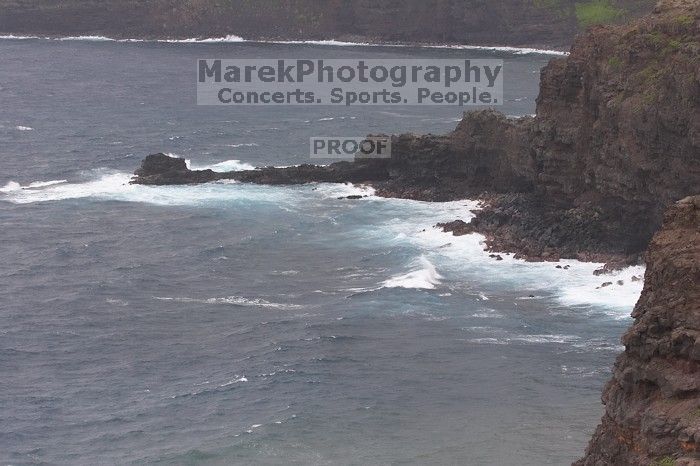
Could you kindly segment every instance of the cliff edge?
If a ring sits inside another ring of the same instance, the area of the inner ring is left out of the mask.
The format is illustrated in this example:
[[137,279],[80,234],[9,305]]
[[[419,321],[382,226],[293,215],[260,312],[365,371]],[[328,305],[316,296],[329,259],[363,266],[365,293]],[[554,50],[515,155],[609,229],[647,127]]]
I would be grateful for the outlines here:
[[700,195],[686,198],[674,204],[667,212],[662,229],[653,237],[646,258],[647,267],[643,292],[633,312],[634,324],[622,339],[626,350],[617,358],[612,379],[606,386],[603,393],[605,412],[601,424],[597,429],[583,459],[577,462],[576,466],[630,465],[669,466],[700,465]]

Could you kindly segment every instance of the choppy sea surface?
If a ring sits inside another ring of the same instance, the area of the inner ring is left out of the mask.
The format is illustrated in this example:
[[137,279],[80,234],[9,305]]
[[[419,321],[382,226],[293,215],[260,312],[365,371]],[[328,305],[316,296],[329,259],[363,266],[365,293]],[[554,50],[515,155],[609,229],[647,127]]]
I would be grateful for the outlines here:
[[[453,237],[432,227],[438,222],[470,218],[477,204],[469,200],[439,204],[378,198],[362,186],[324,184],[290,187],[255,186],[233,183],[163,187],[129,186],[130,175],[146,154],[161,151],[187,158],[192,167],[224,170],[309,163],[308,137],[393,132],[443,133],[452,130],[462,115],[456,107],[196,107],[195,102],[195,59],[200,58],[462,58],[504,58],[507,115],[533,114],[540,70],[551,56],[495,51],[244,43],[137,43],[0,39],[0,216],[0,460],[1,464],[343,464],[565,465],[581,455],[602,411],[599,398],[642,283],[630,281],[644,270],[631,268],[613,277],[593,277],[594,263],[524,263],[507,255],[499,262],[484,253],[480,236]],[[359,193],[369,196],[355,201],[337,198]]]

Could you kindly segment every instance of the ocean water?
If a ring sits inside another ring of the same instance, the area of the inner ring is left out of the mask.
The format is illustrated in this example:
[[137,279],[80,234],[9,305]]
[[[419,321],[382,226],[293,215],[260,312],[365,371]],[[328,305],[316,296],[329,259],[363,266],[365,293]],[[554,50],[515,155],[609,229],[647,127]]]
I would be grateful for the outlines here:
[[[439,204],[379,198],[362,186],[324,184],[278,188],[225,182],[196,186],[150,187],[128,185],[130,175],[147,153],[162,151],[187,158],[192,167],[225,170],[308,163],[308,137],[391,132],[444,133],[454,128],[462,112],[452,107],[373,107],[205,108],[195,106],[194,66],[196,58],[497,57],[506,61],[506,113],[515,116],[533,114],[540,70],[551,56],[497,51],[243,43],[136,43],[0,39],[0,222],[2,226],[0,253],[0,464],[238,464],[363,465],[367,464],[566,465],[581,455],[601,414],[600,395],[642,284],[630,281],[642,268],[627,269],[614,278],[592,276],[597,265],[569,262],[541,264],[488,258],[478,235],[456,238],[432,228],[437,222],[471,218],[478,204],[468,200]],[[355,202],[337,198],[357,193],[369,196]],[[604,280],[616,284],[599,289]]]

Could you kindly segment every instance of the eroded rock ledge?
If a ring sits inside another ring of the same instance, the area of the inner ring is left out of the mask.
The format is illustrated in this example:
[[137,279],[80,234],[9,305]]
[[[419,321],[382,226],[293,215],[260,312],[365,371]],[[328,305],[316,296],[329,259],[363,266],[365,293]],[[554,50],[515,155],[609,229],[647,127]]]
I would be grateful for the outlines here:
[[643,292],[633,312],[634,324],[623,338],[626,351],[617,358],[612,380],[608,382],[603,393],[605,412],[601,424],[597,429],[583,459],[577,462],[575,466],[642,465],[700,465],[700,195],[678,201],[667,212],[663,227],[652,240],[646,258],[647,267]]

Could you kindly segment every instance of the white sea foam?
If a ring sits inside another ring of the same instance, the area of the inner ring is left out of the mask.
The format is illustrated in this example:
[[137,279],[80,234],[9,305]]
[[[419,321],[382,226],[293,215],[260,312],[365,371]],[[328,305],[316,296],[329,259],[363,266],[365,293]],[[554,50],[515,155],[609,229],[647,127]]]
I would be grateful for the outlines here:
[[0,189],[0,200],[20,204],[87,198],[98,200],[112,200],[145,203],[157,205],[200,205],[225,204],[234,205],[239,202],[271,203],[283,209],[287,205],[294,205],[295,199],[288,196],[284,189],[247,184],[236,184],[234,188],[223,183],[210,183],[193,186],[147,186],[130,184],[133,175],[126,173],[111,173],[97,172],[95,178],[88,181],[54,184],[38,188],[26,189],[12,181]]
[[437,271],[436,267],[424,256],[420,256],[414,265],[414,270],[407,273],[395,276],[383,282],[383,286],[387,288],[402,288],[425,289],[434,289],[439,284],[442,277]]
[[239,171],[249,170],[253,170],[257,167],[248,163],[243,162],[239,160],[232,159],[217,163],[207,167],[216,172]]
[[248,382],[248,379],[244,376],[237,378],[229,381],[218,386],[221,387],[225,387],[238,383],[244,382]]
[[14,35],[11,34],[7,35],[0,35],[0,39],[9,40],[24,40],[39,39],[39,37],[37,36],[23,35]]
[[454,45],[426,45],[425,48],[451,49],[466,50],[480,50],[512,53],[520,55],[523,54],[537,54],[548,55],[565,56],[569,55],[569,52],[557,50],[522,47],[500,46],[486,46],[466,45],[456,44]]
[[256,147],[259,145],[256,143],[240,143],[236,144],[227,144],[226,147],[238,148],[241,147]]
[[[611,315],[617,319],[623,319],[628,317],[641,292],[643,285],[642,278],[644,277],[645,267],[641,266],[628,267],[622,270],[609,274],[598,276],[593,275],[593,270],[602,264],[578,263],[576,268],[581,270],[586,274],[580,277],[576,271],[568,284],[562,284],[559,300],[566,305],[585,305],[589,304],[602,305],[612,305],[620,311]],[[604,282],[612,282],[611,286],[601,287]],[[636,277],[637,281],[633,281],[632,277]]]
[[15,191],[34,189],[47,187],[59,184],[66,183],[68,180],[51,180],[49,181],[40,181],[32,182],[25,186],[23,186],[16,182],[12,181],[8,182],[4,187],[0,188],[0,192],[7,193],[11,193]]
[[[643,277],[644,266],[629,267],[610,276],[596,276],[592,273],[604,264],[564,260],[558,263],[544,262],[528,262],[516,259],[511,255],[501,254],[502,261],[494,261],[484,250],[483,236],[474,234],[460,237],[455,237],[432,228],[418,234],[418,242],[430,247],[430,243],[443,260],[454,267],[457,272],[467,270],[484,283],[507,283],[515,289],[522,289],[524,293],[538,295],[554,294],[561,303],[568,306],[577,305],[585,306],[590,305],[604,306],[611,317],[621,319],[628,317],[641,292],[643,282],[630,280],[632,276]],[[611,280],[614,284],[601,289],[600,284]],[[570,268],[556,269],[557,265]],[[622,280],[622,285],[617,284],[618,280]]]
[[27,189],[31,184],[26,187],[22,187],[15,183],[10,183],[2,191],[8,195],[1,199],[20,204],[58,200],[92,197],[100,197],[106,195],[112,195],[116,193],[122,193],[132,190],[128,183],[130,179],[130,175],[124,174],[112,174],[103,176],[96,180],[89,181],[84,183],[57,183],[45,185],[42,187],[34,189]]
[[513,344],[570,344],[581,340],[580,336],[572,335],[544,334],[540,335],[512,335],[508,334],[503,336],[480,338],[469,339],[466,341],[473,343],[484,344],[508,345]]
[[[237,159],[232,159],[212,164],[208,164],[192,163],[191,159],[185,159],[185,163],[188,169],[197,170],[203,170],[210,169],[216,172],[222,172],[252,170],[256,168],[256,167],[250,164]],[[175,158],[184,158],[179,155],[172,153],[165,153],[168,157]]]
[[66,180],[51,180],[49,181],[44,181],[32,182],[24,189],[39,188],[60,184],[65,183],[68,181]]
[[99,35],[56,37],[23,36],[19,35],[0,35],[0,39],[15,40],[40,39],[63,41],[77,41],[100,42],[138,43],[144,42],[167,43],[200,44],[223,43],[231,43],[248,42],[241,37],[234,35],[228,35],[223,37],[209,38],[164,39],[117,39]]
[[504,316],[496,311],[495,310],[487,309],[488,310],[483,310],[483,311],[472,314],[472,317],[486,319],[500,319],[504,318]]
[[[85,198],[149,203],[159,205],[233,205],[237,202],[269,203],[283,210],[298,211],[308,202],[354,195],[370,196],[356,206],[364,206],[357,215],[369,215],[364,224],[348,226],[358,229],[351,232],[354,238],[362,238],[390,247],[410,244],[421,252],[412,268],[375,286],[433,289],[446,281],[453,284],[466,283],[480,284],[483,295],[487,296],[493,283],[522,292],[522,296],[554,296],[565,306],[585,306],[580,312],[603,312],[615,319],[627,319],[643,287],[642,281],[631,279],[643,277],[644,268],[640,266],[628,268],[610,275],[596,276],[592,272],[603,265],[566,260],[555,263],[533,263],[515,259],[510,254],[501,254],[503,261],[494,261],[484,249],[483,236],[475,234],[457,237],[433,227],[437,223],[459,219],[470,221],[479,205],[473,201],[434,203],[376,197],[372,188],[347,184],[316,184],[299,187],[271,187],[240,183],[233,185],[211,183],[194,186],[145,186],[129,184],[131,174],[97,172],[97,178],[85,182],[39,181],[23,186],[16,182],[9,182],[0,189],[0,200],[19,204]],[[250,168],[240,161],[226,161],[219,167],[223,170]],[[235,298],[212,298],[211,303],[237,304]],[[482,312],[484,318],[498,318]],[[604,282],[612,282],[610,286],[600,287]],[[328,218],[334,222],[339,221],[333,217]]]
[[[397,244],[408,243],[415,245],[434,263],[439,265],[442,274],[448,279],[465,282],[472,280],[487,286],[491,283],[505,284],[517,290],[523,290],[523,295],[555,296],[565,306],[596,306],[615,319],[623,319],[628,317],[641,292],[643,284],[641,280],[633,281],[631,276],[643,277],[645,267],[639,266],[627,268],[611,275],[596,276],[592,273],[604,264],[564,260],[557,263],[547,262],[528,262],[514,258],[512,254],[500,254],[503,260],[495,261],[484,249],[484,236],[476,234],[457,237],[433,227],[437,223],[460,219],[468,223],[474,216],[472,210],[478,209],[477,203],[472,201],[462,201],[437,204],[403,200],[385,200],[388,205],[400,209],[395,217],[388,216],[381,227],[365,234],[382,235]],[[601,287],[603,282],[613,282],[611,286]],[[622,285],[618,285],[618,280],[622,280]]]
[[18,35],[0,35],[0,39],[13,40],[43,39],[48,40],[71,41],[85,41],[135,43],[143,42],[193,44],[232,43],[253,43],[295,45],[309,45],[343,47],[383,47],[404,48],[408,47],[419,48],[473,50],[504,52],[516,54],[537,54],[561,56],[567,56],[568,52],[556,50],[523,47],[501,46],[485,46],[462,44],[422,44],[357,42],[343,41],[331,39],[327,40],[247,40],[233,34],[222,37],[212,38],[162,39],[117,39],[101,36],[40,37],[31,35],[26,36]]
[[6,193],[10,193],[21,189],[21,185],[19,183],[12,181],[10,181],[0,189],[0,192]]
[[94,35],[89,36],[75,36],[61,37],[54,39],[61,41],[90,41],[99,42],[114,41],[114,39],[104,36]]
[[290,40],[288,41],[250,41],[253,42],[261,42],[281,44],[300,45],[314,45],[325,46],[348,47],[392,47],[401,48],[410,47],[440,49],[475,50],[506,52],[516,54],[537,54],[567,56],[568,52],[557,50],[523,47],[501,46],[483,46],[463,44],[418,44],[396,43],[382,43],[354,42],[335,40]]
[[170,301],[186,303],[214,304],[259,307],[281,309],[298,309],[303,306],[293,304],[277,303],[268,301],[261,298],[247,298],[239,296],[229,296],[227,297],[201,298],[179,297],[155,297],[153,298],[162,301]]
[[349,183],[344,184],[332,183],[320,183],[313,186],[313,189],[317,194],[330,199],[336,199],[340,197],[355,196],[375,196],[375,189],[371,187],[362,185],[356,185]]
[[163,39],[155,40],[155,42],[170,43],[198,43],[202,44],[219,43],[233,43],[248,42],[239,36],[231,34],[223,37],[213,38],[200,38],[178,39]]
[[268,41],[250,41],[254,42],[282,44],[295,45],[315,45],[326,46],[349,47],[364,47],[387,46],[405,47],[407,45],[397,44],[386,44],[363,42],[340,41],[340,40],[329,39],[327,40],[290,40]]
[[228,35],[223,37],[211,38],[197,38],[175,39],[117,39],[99,35],[74,36],[60,37],[43,37],[32,35],[0,35],[0,39],[13,40],[18,40],[41,39],[46,40],[69,41],[106,42],[131,43],[153,42],[156,43],[172,43],[195,44],[227,43],[231,43],[248,42],[241,37],[234,35]]

